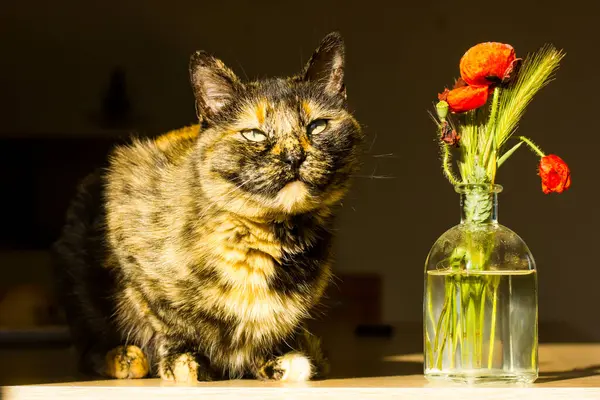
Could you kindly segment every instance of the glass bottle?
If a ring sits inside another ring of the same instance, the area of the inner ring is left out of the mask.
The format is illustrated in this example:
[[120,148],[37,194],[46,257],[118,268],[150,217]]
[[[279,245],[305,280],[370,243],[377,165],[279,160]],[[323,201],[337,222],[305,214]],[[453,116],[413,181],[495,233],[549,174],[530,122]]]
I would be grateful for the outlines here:
[[538,323],[537,278],[535,262],[525,242],[514,232],[498,223],[497,196],[502,190],[501,185],[463,184],[455,187],[460,196],[461,222],[441,235],[431,249],[426,261],[424,291],[424,370],[426,378],[431,381],[444,380],[473,383],[490,382],[516,382],[531,383],[538,378]]

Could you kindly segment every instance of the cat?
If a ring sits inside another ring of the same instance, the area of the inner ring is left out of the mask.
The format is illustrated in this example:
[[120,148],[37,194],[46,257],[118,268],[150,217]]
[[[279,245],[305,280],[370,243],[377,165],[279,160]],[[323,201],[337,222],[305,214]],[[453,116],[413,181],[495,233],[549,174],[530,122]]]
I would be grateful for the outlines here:
[[137,139],[114,148],[105,166],[83,179],[67,213],[64,229],[55,245],[60,290],[83,371],[113,378],[141,378],[155,375],[167,381],[186,382],[241,378],[294,381],[324,378],[328,368],[319,340],[305,328],[331,277],[332,226],[335,207],[349,190],[353,174],[359,166],[363,136],[360,125],[348,110],[344,80],[344,44],[339,32],[327,34],[301,73],[289,78],[273,78],[244,83],[216,57],[200,50],[190,57],[189,69],[199,123],[150,139]]

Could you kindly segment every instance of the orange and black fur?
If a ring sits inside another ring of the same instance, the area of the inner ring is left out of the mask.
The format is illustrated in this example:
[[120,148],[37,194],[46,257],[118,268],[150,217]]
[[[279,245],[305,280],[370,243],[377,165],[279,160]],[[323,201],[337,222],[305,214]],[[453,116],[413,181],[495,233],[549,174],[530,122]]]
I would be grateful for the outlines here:
[[348,190],[351,175],[357,168],[363,136],[359,125],[346,109],[343,41],[335,32],[325,38],[301,74],[290,78],[243,83],[217,59],[203,52],[194,53],[190,62],[190,72],[200,123],[150,140],[136,140],[113,151],[106,167],[85,178],[69,210],[63,234],[55,246],[62,292],[75,343],[81,354],[81,368],[115,378],[140,378],[152,374],[175,382],[249,377],[262,379],[303,380],[322,377],[327,367],[317,339],[302,325],[319,302],[331,274],[332,209]]

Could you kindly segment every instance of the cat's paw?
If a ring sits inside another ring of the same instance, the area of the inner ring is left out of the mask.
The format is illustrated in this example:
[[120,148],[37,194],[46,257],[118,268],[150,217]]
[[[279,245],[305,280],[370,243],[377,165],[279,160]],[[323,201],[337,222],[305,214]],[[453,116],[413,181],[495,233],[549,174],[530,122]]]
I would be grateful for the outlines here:
[[301,353],[293,352],[274,359],[264,364],[259,371],[258,377],[264,379],[295,382],[308,381],[312,376],[314,367],[309,359]]
[[198,371],[199,365],[195,357],[189,353],[184,353],[182,354],[174,355],[161,360],[159,367],[159,375],[163,380],[185,383],[197,382],[198,378]]
[[119,346],[106,353],[105,360],[106,375],[113,378],[122,379],[130,379],[143,378],[149,373],[149,365],[147,357],[139,347],[131,345],[129,346]]

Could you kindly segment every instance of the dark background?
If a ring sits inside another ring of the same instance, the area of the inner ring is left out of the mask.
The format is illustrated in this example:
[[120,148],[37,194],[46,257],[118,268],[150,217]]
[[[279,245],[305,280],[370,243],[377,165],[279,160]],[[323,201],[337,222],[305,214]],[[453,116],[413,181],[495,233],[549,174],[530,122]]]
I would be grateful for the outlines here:
[[[340,273],[377,273],[382,279],[383,320],[387,322],[417,322],[421,320],[423,268],[427,252],[437,237],[459,220],[458,197],[442,176],[433,125],[427,114],[438,93],[458,76],[458,61],[466,49],[481,41],[499,41],[512,44],[520,57],[549,41],[568,53],[555,81],[535,98],[520,126],[520,133],[533,138],[546,152],[559,154],[573,169],[573,189],[561,195],[543,195],[536,171],[537,157],[522,149],[499,172],[498,180],[506,189],[500,197],[500,221],[524,238],[536,258],[539,270],[540,320],[560,323],[584,337],[600,339],[600,322],[594,307],[600,303],[598,247],[597,177],[598,127],[599,24],[600,8],[598,1],[530,1],[508,2],[438,1],[403,2],[306,0],[301,2],[112,0],[91,2],[64,0],[59,2],[7,0],[0,5],[0,264],[2,284],[47,279],[47,247],[56,237],[75,181],[91,170],[115,142],[123,141],[129,134],[152,135],[195,122],[193,99],[187,76],[188,57],[199,48],[214,53],[242,77],[256,78],[297,73],[325,34],[338,29],[346,40],[347,59],[346,80],[350,105],[370,137],[364,168],[340,211],[336,270]],[[113,101],[104,102],[112,77]],[[118,89],[125,87],[128,102],[123,102]]]

